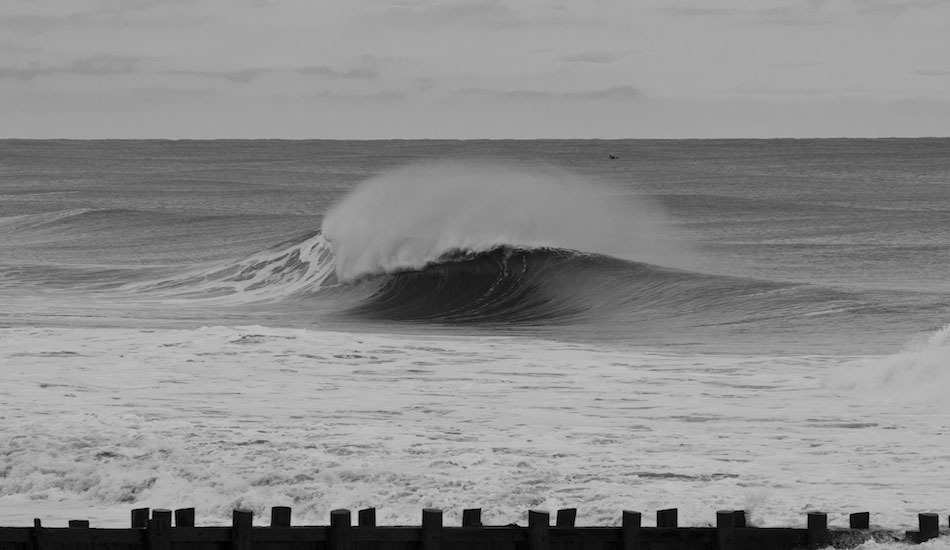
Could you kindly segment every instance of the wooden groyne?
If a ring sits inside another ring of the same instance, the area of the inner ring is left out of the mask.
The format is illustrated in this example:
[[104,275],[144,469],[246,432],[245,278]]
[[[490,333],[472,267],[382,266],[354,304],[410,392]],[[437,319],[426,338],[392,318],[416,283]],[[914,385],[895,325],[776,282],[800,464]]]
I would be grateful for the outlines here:
[[195,527],[195,508],[174,510],[141,508],[131,511],[131,528],[92,528],[87,520],[69,521],[68,527],[48,528],[36,519],[32,527],[0,527],[0,550],[416,550],[760,550],[764,549],[785,550],[828,547],[853,548],[869,540],[920,543],[940,536],[939,515],[932,513],[920,513],[918,531],[900,532],[870,529],[870,515],[866,513],[851,514],[849,528],[829,528],[826,514],[817,512],[807,514],[806,528],[772,528],[747,526],[745,511],[718,511],[714,527],[679,527],[677,509],[660,510],[656,514],[656,527],[643,527],[641,512],[623,511],[619,527],[575,527],[576,509],[558,509],[553,526],[549,512],[533,510],[528,513],[528,525],[485,526],[481,523],[481,509],[464,509],[461,526],[444,526],[442,510],[423,509],[420,526],[377,526],[375,508],[359,510],[355,526],[349,510],[333,510],[327,526],[291,526],[292,509],[285,507],[273,507],[268,526],[254,526],[252,511],[234,509],[231,526]]

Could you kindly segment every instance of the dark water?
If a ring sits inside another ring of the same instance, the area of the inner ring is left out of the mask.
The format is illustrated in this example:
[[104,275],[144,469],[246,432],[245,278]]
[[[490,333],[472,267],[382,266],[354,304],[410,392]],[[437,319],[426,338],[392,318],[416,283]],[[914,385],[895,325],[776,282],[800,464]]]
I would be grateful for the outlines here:
[[5,326],[57,324],[143,326],[258,324],[398,332],[519,333],[593,342],[608,340],[652,347],[784,353],[877,352],[950,323],[950,139],[841,140],[523,141],[0,141],[0,299],[6,302],[0,321]]

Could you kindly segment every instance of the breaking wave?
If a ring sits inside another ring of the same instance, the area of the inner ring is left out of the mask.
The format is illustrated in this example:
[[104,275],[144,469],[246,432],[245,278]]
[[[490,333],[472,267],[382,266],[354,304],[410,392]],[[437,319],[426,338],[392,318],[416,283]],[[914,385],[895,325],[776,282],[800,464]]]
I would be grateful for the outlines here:
[[695,326],[750,322],[861,308],[860,303],[844,293],[796,284],[711,275],[683,267],[691,264],[690,251],[675,240],[656,208],[635,197],[620,195],[609,185],[586,180],[559,170],[528,171],[454,163],[410,167],[364,182],[326,214],[322,229],[235,262],[227,262],[172,277],[128,285],[127,290],[170,298],[213,300],[236,305],[265,302],[290,304],[318,316],[333,314],[385,320],[416,320],[455,323],[602,323],[623,315],[627,325],[669,325],[671,319]]
[[827,378],[826,384],[829,388],[861,392],[872,399],[909,406],[921,405],[943,411],[950,410],[950,403],[947,399],[947,389],[950,385],[950,323],[939,329],[920,335],[907,344],[899,353],[857,359]]
[[344,282],[373,274],[421,268],[454,251],[483,252],[502,247],[570,249],[667,266],[687,267],[691,260],[687,247],[679,240],[656,206],[606,182],[590,180],[566,171],[546,168],[528,170],[492,164],[445,162],[407,167],[363,182],[326,214],[321,229],[334,248],[337,275]]
[[640,324],[667,323],[672,319],[696,325],[718,324],[810,315],[831,308],[844,312],[856,306],[848,296],[802,285],[704,274],[564,248],[499,245],[484,251],[454,249],[417,269],[407,267],[340,280],[332,244],[319,232],[258,253],[238,262],[227,263],[163,279],[125,285],[126,292],[165,299],[196,300],[229,305],[286,304],[312,312],[313,316],[338,315],[394,321],[425,321],[447,323],[538,324],[599,323],[623,316]]

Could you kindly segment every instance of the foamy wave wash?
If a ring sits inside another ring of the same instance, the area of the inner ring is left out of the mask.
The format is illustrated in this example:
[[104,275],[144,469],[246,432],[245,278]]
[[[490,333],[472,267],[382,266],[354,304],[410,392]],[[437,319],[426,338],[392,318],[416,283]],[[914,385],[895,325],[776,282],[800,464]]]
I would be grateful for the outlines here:
[[682,244],[676,244],[657,209],[611,185],[557,169],[524,169],[477,162],[445,162],[406,167],[365,181],[340,202],[325,217],[321,229],[333,248],[338,279],[347,281],[374,274],[422,268],[449,253],[461,251],[480,252],[501,246],[565,248],[651,263],[683,266],[688,256]]
[[889,356],[865,358],[859,361],[850,368],[829,378],[827,385],[832,388],[854,390],[864,392],[874,399],[911,406],[919,404],[944,410],[950,409],[950,403],[947,399],[947,390],[950,386],[950,323],[940,329],[916,339],[900,352]]

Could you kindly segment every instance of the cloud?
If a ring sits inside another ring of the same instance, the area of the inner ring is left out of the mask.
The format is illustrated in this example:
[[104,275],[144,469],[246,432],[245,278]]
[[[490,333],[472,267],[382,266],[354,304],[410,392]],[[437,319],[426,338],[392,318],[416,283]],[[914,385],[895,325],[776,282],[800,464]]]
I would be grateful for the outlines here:
[[776,25],[793,26],[809,26],[817,24],[822,21],[814,10],[804,10],[797,6],[782,6],[757,10],[752,14],[754,22]]
[[441,25],[455,25],[492,27],[496,28],[515,27],[526,22],[518,12],[496,0],[451,0],[425,3],[390,2],[389,8],[373,16],[389,23],[424,26]]
[[913,11],[924,10],[928,10],[946,5],[946,0],[899,0],[895,1],[879,0],[868,0],[858,12],[864,15],[875,15],[893,17],[900,16]]
[[698,17],[732,16],[744,13],[743,10],[735,8],[702,7],[688,6],[674,6],[668,7],[656,8],[654,11],[675,16]]
[[292,73],[308,76],[319,76],[333,79],[356,80],[371,80],[378,77],[378,71],[371,69],[359,69],[339,70],[327,67],[312,66],[287,69],[276,69],[260,67],[229,71],[201,71],[183,70],[169,71],[170,74],[188,75],[223,79],[237,83],[246,83],[252,81],[261,76],[269,74]]
[[24,13],[0,16],[0,28],[28,34],[93,27],[130,28],[177,27],[207,23],[213,19],[207,16],[196,16],[193,10],[180,9],[176,12],[174,7],[192,5],[188,0],[137,0],[126,2],[111,1],[97,9],[61,14],[34,14]]
[[543,90],[512,90],[506,91],[481,88],[467,88],[455,91],[455,95],[466,97],[490,97],[503,99],[518,100],[541,101],[561,99],[582,101],[589,100],[627,101],[639,99],[643,96],[640,90],[631,86],[614,86],[606,89],[565,92],[555,92]]
[[568,55],[561,57],[561,61],[576,63],[583,63],[606,64],[612,63],[623,57],[624,53],[618,52],[596,51],[582,52]]
[[338,70],[326,67],[301,67],[293,70],[300,74],[316,76],[325,76],[333,78],[346,79],[358,79],[367,80],[377,78],[380,74],[374,69],[365,69],[367,68],[344,70]]
[[0,67],[0,79],[8,78],[29,81],[38,77],[59,74],[65,74],[95,76],[104,76],[120,74],[128,74],[137,72],[137,66],[143,59],[139,57],[135,57],[112,55],[102,55],[77,60],[58,66],[43,66],[32,64],[28,68],[12,67]]
[[923,76],[938,77],[946,77],[950,76],[950,69],[920,69],[914,72],[915,74]]
[[196,71],[194,72],[182,71],[178,74],[189,74],[212,77],[220,78],[228,80],[232,82],[241,83],[249,82],[270,71],[266,69],[256,68],[251,68],[242,70],[215,72],[206,72]]
[[823,21],[819,14],[822,1],[811,0],[807,6],[797,3],[768,7],[718,7],[678,6],[657,8],[653,11],[676,17],[703,19],[729,19],[756,24],[768,24],[790,26],[813,25]]

